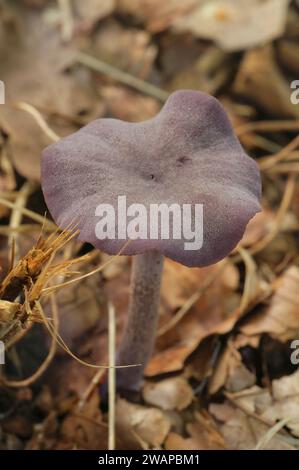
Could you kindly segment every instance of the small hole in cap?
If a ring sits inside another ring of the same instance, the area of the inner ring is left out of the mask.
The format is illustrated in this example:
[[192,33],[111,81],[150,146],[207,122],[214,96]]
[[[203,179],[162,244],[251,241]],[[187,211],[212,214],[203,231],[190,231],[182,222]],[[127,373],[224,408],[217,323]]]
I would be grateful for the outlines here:
[[178,166],[182,166],[191,160],[189,159],[191,158],[189,158],[185,156],[181,156],[183,157],[179,157],[177,160]]

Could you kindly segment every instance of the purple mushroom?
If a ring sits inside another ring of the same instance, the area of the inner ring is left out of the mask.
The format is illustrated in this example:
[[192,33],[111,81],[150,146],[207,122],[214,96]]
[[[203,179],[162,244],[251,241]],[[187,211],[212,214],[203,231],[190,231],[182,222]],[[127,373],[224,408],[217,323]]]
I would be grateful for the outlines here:
[[80,231],[79,238],[110,254],[117,254],[127,241],[131,239],[121,254],[134,255],[133,261],[131,293],[127,325],[117,355],[117,363],[121,365],[141,363],[140,367],[117,370],[117,390],[138,391],[142,382],[143,372],[153,350],[159,305],[160,287],[164,256],[191,267],[201,267],[215,263],[227,256],[242,238],[247,223],[260,209],[261,186],[260,175],[256,162],[247,156],[234,134],[229,120],[221,104],[213,97],[201,92],[181,89],[171,95],[158,115],[147,121],[139,123],[129,123],[114,119],[98,119],[71,135],[49,146],[43,153],[42,166],[42,186],[46,202],[55,221],[60,227],[65,228],[76,219]]

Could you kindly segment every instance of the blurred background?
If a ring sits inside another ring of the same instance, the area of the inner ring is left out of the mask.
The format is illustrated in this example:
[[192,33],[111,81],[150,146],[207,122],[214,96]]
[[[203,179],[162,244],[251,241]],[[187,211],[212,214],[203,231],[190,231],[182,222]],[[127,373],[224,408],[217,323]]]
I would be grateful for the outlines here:
[[167,260],[163,277],[160,319],[155,352],[146,370],[146,381],[137,404],[118,397],[116,407],[116,447],[122,449],[299,449],[299,221],[299,187],[297,181],[299,164],[299,2],[287,0],[86,0],[0,0],[0,77],[5,89],[5,104],[0,104],[0,257],[2,283],[0,287],[0,338],[6,345],[5,363],[0,371],[0,449],[107,449],[107,411],[101,405],[98,386],[105,378],[105,374],[79,362],[72,354],[90,363],[107,364],[107,301],[115,305],[117,334],[121,334],[128,302],[130,261],[127,257],[115,258],[101,270],[75,283],[63,286],[70,276],[90,273],[110,257],[64,235],[59,237],[45,205],[40,187],[40,159],[43,148],[96,118],[111,117],[134,122],[149,119],[156,114],[172,91],[185,88],[204,91],[217,97],[228,112],[236,133],[248,154],[259,162],[263,179],[263,211],[251,221],[237,250],[221,263],[204,269],[190,269]]

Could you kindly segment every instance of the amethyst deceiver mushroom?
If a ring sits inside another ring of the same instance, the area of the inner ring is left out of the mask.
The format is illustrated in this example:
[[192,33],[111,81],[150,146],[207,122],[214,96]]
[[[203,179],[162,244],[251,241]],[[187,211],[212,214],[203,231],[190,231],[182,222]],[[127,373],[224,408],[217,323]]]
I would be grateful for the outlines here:
[[[215,263],[228,255],[241,239],[248,221],[260,210],[261,185],[258,167],[255,161],[247,156],[233,132],[229,119],[218,100],[204,93],[190,90],[182,90],[173,93],[157,116],[142,123],[130,123],[108,118],[95,120],[75,133],[46,148],[42,160],[42,187],[47,205],[56,223],[64,229],[76,219],[80,231],[79,240],[87,242],[110,254],[117,254],[129,237],[119,225],[127,224],[128,220],[118,219],[119,205],[119,196],[126,197],[126,207],[136,204],[142,204],[150,214],[151,204],[176,204],[180,206],[202,204],[203,210],[203,233],[202,246],[197,250],[186,249],[186,239],[173,236],[165,240],[159,232],[157,238],[151,237],[150,226],[145,237],[131,240],[121,254],[133,255],[132,281],[128,320],[117,356],[117,365],[141,363],[141,367],[121,369],[117,370],[117,386],[119,390],[138,391],[142,382],[143,372],[153,350],[159,304],[161,274],[164,256],[190,267],[201,267]],[[116,229],[105,239],[99,239],[96,229],[97,222],[96,209],[100,204],[108,204],[114,208]],[[196,227],[195,213],[189,212],[191,227]],[[174,215],[170,222],[170,227],[174,227]]]

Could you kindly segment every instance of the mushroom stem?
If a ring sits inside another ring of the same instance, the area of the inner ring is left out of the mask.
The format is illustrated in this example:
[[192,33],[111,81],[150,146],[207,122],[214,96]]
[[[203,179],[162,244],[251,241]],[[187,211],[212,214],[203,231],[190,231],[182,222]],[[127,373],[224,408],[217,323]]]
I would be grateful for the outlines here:
[[117,386],[118,390],[137,392],[142,384],[143,378],[143,372],[152,353],[154,346],[159,307],[161,278],[164,256],[156,251],[154,251],[134,256],[131,280],[131,292],[127,323],[117,355],[117,365],[136,364],[142,364],[139,366],[130,368],[118,369],[117,374]]

